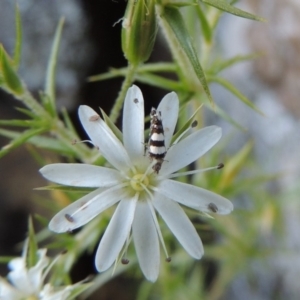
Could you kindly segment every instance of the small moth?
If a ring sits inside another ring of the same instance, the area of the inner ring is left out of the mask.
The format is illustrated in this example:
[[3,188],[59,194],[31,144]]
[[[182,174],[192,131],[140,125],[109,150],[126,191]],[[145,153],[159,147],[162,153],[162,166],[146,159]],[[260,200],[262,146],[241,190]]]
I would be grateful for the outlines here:
[[156,109],[152,107],[150,115],[151,119],[150,124],[150,132],[148,146],[148,153],[151,160],[155,159],[156,162],[154,166],[152,167],[154,171],[158,174],[159,171],[164,160],[166,153],[165,141],[164,132],[163,126],[161,118],[161,114],[160,112],[158,113]]

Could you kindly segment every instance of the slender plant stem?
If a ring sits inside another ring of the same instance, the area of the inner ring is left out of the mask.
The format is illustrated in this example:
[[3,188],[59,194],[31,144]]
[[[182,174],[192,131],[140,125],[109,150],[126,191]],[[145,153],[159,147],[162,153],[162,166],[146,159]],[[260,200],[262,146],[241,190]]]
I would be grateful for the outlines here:
[[15,95],[14,93],[14,97],[15,97],[19,100],[24,103],[26,107],[30,109],[34,114],[42,118],[44,118],[48,116],[48,114],[46,110],[43,107],[31,94],[28,90],[24,90],[26,91],[24,93],[20,95]]
[[111,121],[115,123],[118,118],[120,114],[120,112],[123,106],[123,104],[127,91],[131,84],[134,80],[135,75],[137,67],[138,66],[130,64],[128,67],[128,72],[123,82],[121,89],[113,107],[110,113],[110,117]]

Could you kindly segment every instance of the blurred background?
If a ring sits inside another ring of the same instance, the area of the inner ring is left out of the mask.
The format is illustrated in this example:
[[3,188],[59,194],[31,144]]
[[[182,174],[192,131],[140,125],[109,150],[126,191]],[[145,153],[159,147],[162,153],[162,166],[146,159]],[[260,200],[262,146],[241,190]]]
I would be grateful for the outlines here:
[[[242,241],[248,252],[240,250],[238,260],[222,276],[230,278],[222,289],[211,295],[211,299],[299,299],[300,291],[299,279],[300,273],[300,108],[300,59],[300,2],[296,0],[241,0],[236,6],[268,19],[268,23],[260,23],[224,14],[217,33],[216,46],[220,56],[228,58],[240,54],[259,53],[258,57],[251,61],[241,63],[225,71],[222,76],[231,82],[263,112],[263,116],[244,105],[231,94],[218,86],[210,85],[214,99],[244,130],[239,129],[208,111],[206,115],[206,124],[219,124],[223,129],[226,142],[224,158],[237,152],[249,141],[253,141],[253,147],[240,176],[246,178],[248,174],[257,175],[255,189],[252,182],[248,193],[242,193],[232,199],[236,209],[233,213],[235,220],[223,220]],[[33,94],[37,95],[43,87],[46,67],[56,26],[61,16],[65,16],[65,22],[57,71],[57,98],[59,107],[66,107],[83,136],[77,117],[77,108],[82,102],[96,109],[100,106],[108,113],[121,86],[122,78],[88,84],[87,76],[106,72],[111,67],[117,68],[127,65],[121,50],[120,39],[121,22],[115,24],[124,14],[126,0],[76,0],[52,1],[24,0],[19,3],[23,25],[23,47],[20,74]],[[28,214],[35,212],[48,214],[35,204],[36,193],[33,189],[46,184],[38,172],[39,166],[31,157],[24,146],[0,159],[0,255],[17,255],[16,244],[23,240],[26,234]],[[13,50],[15,32],[14,23],[15,9],[13,0],[0,0],[0,41],[10,54]],[[124,274],[101,288],[93,299],[134,299],[136,292],[135,285]],[[0,90],[0,119],[21,118],[14,107],[20,104]],[[147,113],[156,105],[167,91],[153,88],[142,84],[138,84],[143,91]],[[74,280],[81,280],[83,265],[85,276],[95,272],[92,257],[83,257],[74,270]],[[167,61],[171,59],[162,37],[158,39],[150,61]],[[218,264],[205,261],[205,254],[203,263],[208,263],[206,290],[218,275]],[[7,273],[6,265],[0,265],[1,276]],[[0,147],[4,146],[8,141],[0,136]],[[209,257],[211,252],[203,241]],[[154,299],[161,299],[158,293]],[[267,176],[273,180],[266,181]],[[190,299],[180,297],[176,299]]]

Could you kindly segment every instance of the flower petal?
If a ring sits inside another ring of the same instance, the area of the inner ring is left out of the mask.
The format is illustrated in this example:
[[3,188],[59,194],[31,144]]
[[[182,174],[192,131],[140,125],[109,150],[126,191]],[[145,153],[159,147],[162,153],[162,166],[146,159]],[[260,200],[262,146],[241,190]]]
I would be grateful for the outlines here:
[[188,165],[196,160],[204,154],[214,146],[218,142],[221,137],[222,133],[221,128],[214,126],[209,126],[195,132],[188,136],[177,144],[173,145],[169,148],[165,158],[165,161],[160,170],[160,176],[168,175]]
[[49,224],[49,229],[53,231],[58,233],[70,231],[82,226],[87,223],[103,211],[113,205],[121,199],[123,198],[125,193],[123,189],[119,187],[115,187],[107,189],[105,188],[100,188],[90,193],[66,207],[63,209],[53,217]]
[[167,180],[162,181],[159,186],[155,190],[156,192],[165,196],[173,200],[182,204],[201,211],[209,213],[214,212],[221,214],[229,214],[233,209],[233,204],[227,199],[219,195],[204,189],[188,184],[166,179]]
[[43,284],[43,279],[44,281],[43,274],[44,270],[49,264],[49,259],[46,255],[47,251],[47,249],[39,249],[37,252],[38,257],[38,261],[37,262],[33,267],[28,270],[28,277],[35,290],[38,291],[40,290]]
[[122,125],[123,133],[123,143],[132,161],[138,156],[143,156],[144,154],[144,106],[144,101],[143,96],[141,90],[137,86],[133,85],[127,92],[124,104],[123,115],[123,127]]
[[154,282],[157,278],[159,273],[160,259],[160,254],[159,243],[156,228],[150,211],[147,203],[143,202],[139,202],[136,208],[135,215],[133,223],[133,238],[137,255],[141,269],[147,280]]
[[169,228],[173,233],[184,248],[191,256],[197,259],[200,259],[204,253],[203,245],[199,236],[193,225],[179,204],[161,195],[156,195],[153,200],[153,204],[155,208],[161,216],[166,223]]
[[25,296],[26,298],[25,292],[19,291],[9,284],[7,281],[0,277],[0,292],[1,300],[8,300],[21,299]]
[[38,291],[35,288],[34,284],[30,281],[30,279],[28,275],[28,271],[26,268],[25,262],[24,258],[20,257],[17,257],[9,262],[9,267],[11,270],[7,276],[7,277],[16,289],[20,291],[26,295],[34,294]]
[[96,267],[99,272],[102,272],[108,269],[113,263],[116,259],[122,248],[130,232],[131,227],[133,220],[137,201],[137,197],[133,197],[135,198],[121,200],[104,234],[97,250],[95,261]]
[[123,145],[120,141],[114,134],[112,131],[101,118],[95,118],[98,114],[91,108],[89,106],[81,105],[79,108],[79,117],[82,124],[86,132],[89,136],[93,142],[100,150],[105,158],[117,169],[127,171],[131,167],[131,163],[128,155]]
[[40,172],[47,180],[64,185],[79,187],[106,187],[118,184],[123,178],[118,171],[108,168],[93,165],[85,164],[59,163],[57,164],[52,164],[44,166],[40,171]]
[[174,92],[170,92],[172,93],[169,93],[163,98],[158,106],[157,111],[161,112],[163,127],[164,127],[165,145],[165,146],[167,150],[170,145],[170,144],[175,128],[177,121],[179,109],[179,100],[177,94]]

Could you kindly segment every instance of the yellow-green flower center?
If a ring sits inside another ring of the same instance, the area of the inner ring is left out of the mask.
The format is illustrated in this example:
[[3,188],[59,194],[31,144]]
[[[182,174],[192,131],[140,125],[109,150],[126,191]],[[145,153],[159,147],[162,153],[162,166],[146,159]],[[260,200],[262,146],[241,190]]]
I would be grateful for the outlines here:
[[133,176],[130,181],[131,186],[135,191],[140,192],[144,190],[149,184],[149,180],[147,176],[144,175],[146,174],[137,174]]

